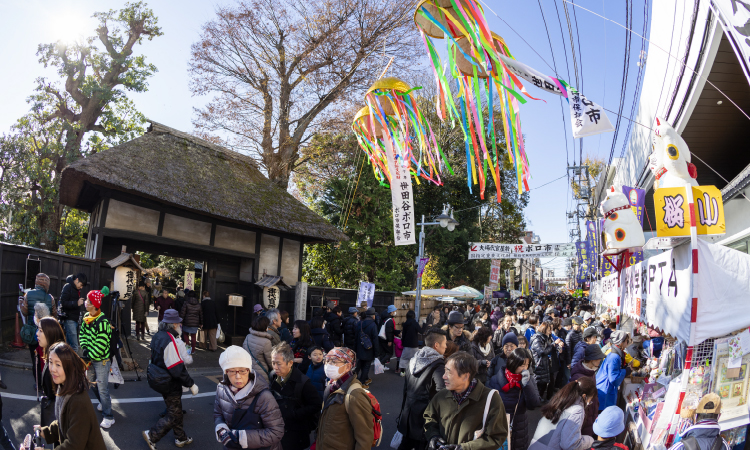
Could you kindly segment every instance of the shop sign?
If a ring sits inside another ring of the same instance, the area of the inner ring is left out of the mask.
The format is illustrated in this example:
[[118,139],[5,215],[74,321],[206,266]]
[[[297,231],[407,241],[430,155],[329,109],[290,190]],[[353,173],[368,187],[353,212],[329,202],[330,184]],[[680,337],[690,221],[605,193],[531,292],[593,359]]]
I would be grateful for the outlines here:
[[280,291],[279,287],[275,286],[265,287],[263,294],[263,304],[265,309],[270,309],[277,308],[279,304],[280,298]]
[[187,290],[194,290],[195,278],[195,271],[193,270],[187,270],[185,271],[184,282],[184,288]]
[[136,287],[137,281],[137,273],[135,269],[125,266],[120,266],[115,269],[115,274],[113,282],[113,291],[117,291],[120,292],[120,300],[126,301],[131,299]]
[[609,308],[617,308],[618,304],[618,298],[620,294],[618,286],[618,274],[615,273],[601,279],[598,284],[599,288],[598,294],[599,298],[599,303]]
[[[684,186],[675,188],[662,188],[655,191],[654,198],[654,206],[656,217],[657,237],[690,236],[690,213]],[[714,186],[698,186],[692,188],[697,235],[720,235],[725,233],[725,219],[721,191]]]
[[500,268],[501,260],[491,260],[490,273],[489,281],[490,285],[496,286],[499,284],[500,272]]

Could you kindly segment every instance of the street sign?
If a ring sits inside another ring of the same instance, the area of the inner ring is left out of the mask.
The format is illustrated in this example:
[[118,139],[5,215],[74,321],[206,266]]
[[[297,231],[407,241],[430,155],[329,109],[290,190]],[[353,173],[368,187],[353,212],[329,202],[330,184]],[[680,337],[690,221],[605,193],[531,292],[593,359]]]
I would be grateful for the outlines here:
[[529,258],[552,257],[571,257],[576,255],[575,243],[534,244],[511,244],[489,243],[470,243],[469,254],[469,259],[508,259]]

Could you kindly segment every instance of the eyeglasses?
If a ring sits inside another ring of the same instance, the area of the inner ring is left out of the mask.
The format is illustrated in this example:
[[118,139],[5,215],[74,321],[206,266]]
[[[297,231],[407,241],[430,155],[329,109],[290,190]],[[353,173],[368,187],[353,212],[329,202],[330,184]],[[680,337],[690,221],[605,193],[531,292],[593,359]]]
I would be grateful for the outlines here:
[[325,363],[334,365],[338,366],[342,366],[346,364],[346,362],[338,358],[330,357],[331,358],[327,357],[325,359]]
[[249,374],[250,370],[246,368],[245,369],[231,370],[231,369],[226,371],[226,373],[229,377],[233,377],[239,375],[244,376]]
[[462,324],[461,326],[453,325],[452,327],[455,329],[459,330],[463,330],[465,328]]

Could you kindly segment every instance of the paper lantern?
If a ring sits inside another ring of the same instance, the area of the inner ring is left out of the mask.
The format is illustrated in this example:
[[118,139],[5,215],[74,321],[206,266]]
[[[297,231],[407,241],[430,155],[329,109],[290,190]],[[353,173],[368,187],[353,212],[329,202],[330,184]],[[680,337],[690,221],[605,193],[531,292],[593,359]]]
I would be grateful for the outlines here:
[[130,300],[137,286],[138,277],[138,273],[134,268],[126,266],[120,266],[115,269],[115,273],[113,283],[113,291],[120,291],[120,300],[124,301],[126,300]]

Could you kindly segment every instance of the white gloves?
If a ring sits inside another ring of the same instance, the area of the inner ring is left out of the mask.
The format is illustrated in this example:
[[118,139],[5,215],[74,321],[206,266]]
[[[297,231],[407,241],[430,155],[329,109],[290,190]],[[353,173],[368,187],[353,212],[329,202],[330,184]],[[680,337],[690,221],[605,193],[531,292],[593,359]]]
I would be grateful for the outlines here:
[[190,388],[190,392],[191,392],[193,396],[197,395],[199,391],[197,384],[195,384],[191,387]]
[[526,386],[528,383],[530,379],[530,373],[528,370],[524,370],[522,373],[522,378],[521,382],[523,386]]

